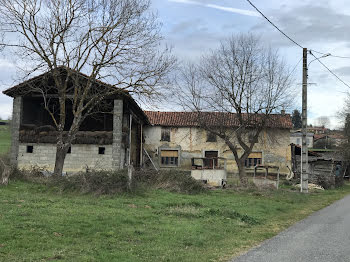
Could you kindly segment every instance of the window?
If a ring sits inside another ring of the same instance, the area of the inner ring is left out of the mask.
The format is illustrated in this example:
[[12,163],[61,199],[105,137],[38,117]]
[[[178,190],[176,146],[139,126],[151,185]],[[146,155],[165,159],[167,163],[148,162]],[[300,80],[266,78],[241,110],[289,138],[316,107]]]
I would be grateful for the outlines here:
[[71,154],[71,147],[69,147],[67,153],[67,154]]
[[245,166],[248,167],[253,167],[257,165],[261,165],[262,163],[262,153],[260,152],[252,152],[245,161]]
[[215,168],[216,167],[218,166],[218,151],[205,151],[204,167],[213,169],[213,164]]
[[99,147],[99,154],[103,154],[101,155],[105,154],[105,147]]
[[161,131],[161,141],[166,141],[170,142],[170,128],[162,128]]
[[208,131],[207,134],[207,142],[217,142],[217,136],[214,134]]
[[179,151],[177,150],[162,150],[160,151],[161,165],[166,166],[178,166],[178,161]]
[[33,153],[33,146],[29,145],[27,145],[26,150],[27,153]]

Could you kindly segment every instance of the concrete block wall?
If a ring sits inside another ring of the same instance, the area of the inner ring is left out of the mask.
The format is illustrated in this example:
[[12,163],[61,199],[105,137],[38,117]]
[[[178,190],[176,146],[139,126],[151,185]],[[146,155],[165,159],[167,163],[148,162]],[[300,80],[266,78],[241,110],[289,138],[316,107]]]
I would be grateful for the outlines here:
[[18,162],[18,156],[19,136],[19,131],[21,122],[22,114],[22,97],[17,97],[13,99],[13,110],[12,114],[11,133],[11,144],[10,157],[10,161],[13,166],[17,166]]
[[[71,154],[67,154],[64,167],[64,172],[75,172],[83,170],[87,167],[94,169],[117,170],[124,167],[125,151],[122,145],[122,132],[123,110],[123,100],[114,100],[113,129],[113,144],[101,146],[99,145],[72,145],[71,150]],[[11,163],[20,168],[30,168],[33,166],[40,166],[45,168],[48,170],[53,170],[55,161],[56,148],[56,144],[34,144],[20,143],[19,138],[19,132],[22,115],[22,97],[16,97],[13,101],[12,132],[11,155]],[[105,147],[105,155],[98,155],[98,147]],[[27,153],[27,146],[29,145],[34,147],[33,153]]]
[[[86,167],[99,170],[112,170],[112,145],[72,145],[70,154],[67,154],[64,166],[64,172],[76,172],[86,170]],[[31,144],[19,143],[18,166],[20,168],[29,169],[34,166],[38,166],[44,168],[49,171],[53,171],[54,167],[56,151],[56,144]],[[33,146],[33,153],[27,153],[27,146]],[[105,147],[105,154],[99,154],[99,147]]]
[[125,166],[123,166],[125,156],[124,155],[124,149],[122,146],[122,136],[123,114],[123,100],[114,100],[113,121],[113,134],[112,155],[112,165],[115,170],[121,169]]

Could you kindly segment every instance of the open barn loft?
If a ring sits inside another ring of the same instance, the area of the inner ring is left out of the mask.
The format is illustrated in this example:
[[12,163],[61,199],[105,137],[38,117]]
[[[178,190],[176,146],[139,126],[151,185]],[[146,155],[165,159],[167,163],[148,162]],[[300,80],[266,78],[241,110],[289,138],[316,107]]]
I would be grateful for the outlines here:
[[[142,127],[149,122],[142,110],[127,92],[122,91],[111,96],[106,97],[82,123],[69,151],[66,158],[64,170],[68,172],[81,170],[85,168],[108,169],[120,169],[131,163],[135,166],[140,166],[142,159]],[[11,163],[21,168],[27,168],[37,165],[52,169],[54,164],[58,131],[55,120],[59,119],[59,97],[52,76],[52,72],[49,71],[4,91],[3,93],[14,98],[13,107],[12,143],[11,150]],[[66,118],[63,135],[67,134],[73,121],[72,102],[71,96],[74,92],[74,85],[87,80],[87,76],[68,68],[62,67],[59,72],[64,76],[68,73],[74,76],[68,85],[65,104]],[[99,90],[106,88],[116,88],[99,81],[94,81],[94,89]]]

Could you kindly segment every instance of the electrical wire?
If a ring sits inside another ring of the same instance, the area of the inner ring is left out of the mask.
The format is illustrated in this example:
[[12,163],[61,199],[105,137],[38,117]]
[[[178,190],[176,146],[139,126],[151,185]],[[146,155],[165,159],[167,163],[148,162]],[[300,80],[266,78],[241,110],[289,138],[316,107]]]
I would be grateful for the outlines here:
[[[350,59],[350,57],[346,56],[343,56],[333,55],[330,53],[325,53],[321,52],[311,49],[309,49],[309,53],[324,67],[334,76],[347,87],[350,88],[350,85],[349,85],[337,75],[329,68],[322,62],[321,63],[320,59],[315,56],[312,52],[314,52],[320,54],[324,56],[329,56],[337,58],[348,59]],[[273,26],[282,34],[292,42],[301,48],[303,48],[302,46],[290,37],[280,29],[270,20],[249,0],[245,0]],[[294,68],[290,73],[291,76],[293,72],[294,72],[302,59],[302,57]],[[341,92],[337,90],[335,90],[338,92]]]
[[350,56],[343,56],[333,55],[330,53],[326,53],[320,52],[312,49],[308,50],[322,55],[326,55],[337,58],[350,59]]
[[301,57],[300,59],[293,69],[289,74],[290,77],[294,72],[302,60],[304,58]]
[[[302,46],[290,37],[285,33],[277,26],[268,18],[249,0],[246,0],[249,4],[273,26],[282,34],[292,42],[296,45],[300,47],[300,48],[304,48]],[[350,59],[350,56],[344,56],[334,55],[330,53],[325,53],[311,49],[310,50],[312,51],[319,54],[326,55],[337,58],[348,59]]]
[[290,37],[280,29],[270,20],[253,4],[250,0],[246,0],[255,10],[256,8],[256,11],[260,13],[265,19],[281,33],[292,42],[296,45],[300,47],[300,48],[304,48],[302,46]]
[[344,81],[339,77],[330,69],[318,58],[311,52],[310,53],[323,67],[324,67],[334,76],[341,82],[345,85],[350,88],[350,86]]

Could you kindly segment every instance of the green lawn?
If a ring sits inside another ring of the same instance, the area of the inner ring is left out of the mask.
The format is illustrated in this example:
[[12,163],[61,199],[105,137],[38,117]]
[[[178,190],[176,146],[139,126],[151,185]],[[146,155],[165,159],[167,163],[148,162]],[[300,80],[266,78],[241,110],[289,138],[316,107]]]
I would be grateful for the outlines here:
[[307,195],[286,191],[261,193],[257,191],[245,192],[236,192],[228,190],[211,191],[197,195],[188,195],[171,193],[164,191],[150,191],[142,195],[125,195],[97,197],[90,195],[79,195],[71,193],[61,194],[42,185],[20,182],[13,182],[7,187],[0,187],[0,261],[47,261],[51,260],[70,261],[225,261],[252,246],[274,235],[294,222],[350,193],[350,186],[348,185],[341,189]]
[[11,140],[10,131],[10,127],[8,126],[0,126],[0,155],[8,152],[8,151],[10,147]]

